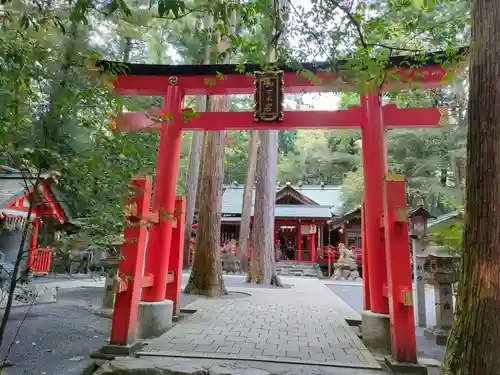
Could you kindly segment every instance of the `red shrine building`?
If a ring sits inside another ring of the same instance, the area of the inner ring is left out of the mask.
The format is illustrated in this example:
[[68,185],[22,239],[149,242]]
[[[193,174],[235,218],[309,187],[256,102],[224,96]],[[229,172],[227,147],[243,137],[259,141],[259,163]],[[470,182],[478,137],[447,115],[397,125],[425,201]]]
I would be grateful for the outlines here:
[[[361,228],[349,232],[350,236],[347,239],[342,212],[342,195],[340,186],[316,185],[299,185],[295,186],[288,182],[284,186],[277,186],[275,213],[275,244],[276,258],[282,261],[315,262],[323,260],[322,249],[329,245],[336,245],[340,242],[361,247]],[[222,205],[221,238],[223,242],[238,239],[239,235],[241,218],[244,186],[235,183],[224,187]],[[339,221],[343,225],[334,225]],[[251,201],[254,201],[255,190]],[[253,218],[253,202],[252,204],[252,220]]]
[[[26,223],[29,219],[31,227],[28,239],[25,244],[26,256],[21,270],[29,269],[34,275],[43,275],[49,273],[52,257],[52,250],[50,245],[57,234],[57,230],[65,226],[70,218],[69,209],[53,184],[54,176],[50,174],[42,174],[37,182],[36,177],[7,166],[0,165],[0,251],[2,255],[1,261],[6,269],[12,268],[17,256]],[[30,204],[32,208],[30,213]]]

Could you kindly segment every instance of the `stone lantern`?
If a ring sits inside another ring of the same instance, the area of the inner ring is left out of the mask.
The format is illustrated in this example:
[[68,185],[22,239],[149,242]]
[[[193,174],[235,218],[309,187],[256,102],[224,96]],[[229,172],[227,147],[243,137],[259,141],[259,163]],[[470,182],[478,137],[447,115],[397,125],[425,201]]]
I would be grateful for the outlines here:
[[430,284],[434,286],[435,296],[436,326],[425,329],[424,333],[427,338],[434,339],[438,345],[446,345],[448,334],[452,326],[454,316],[453,299],[452,284],[457,282],[459,279],[458,267],[461,256],[455,249],[443,246],[432,245],[426,248],[425,252],[417,256],[418,258],[425,259],[427,262],[425,269],[425,280]]
[[114,283],[115,277],[117,273],[121,258],[120,247],[121,249],[121,243],[118,242],[107,245],[108,250],[104,259],[101,259],[100,263],[107,270],[106,274],[105,289],[102,301],[101,310],[109,312],[113,309],[115,298],[115,294],[113,290]]
[[418,327],[426,327],[426,315],[425,292],[425,281],[423,268],[426,258],[416,257],[424,251],[425,245],[425,239],[427,232],[427,225],[429,218],[433,217],[430,213],[421,206],[411,210],[409,213],[410,225],[410,232],[413,266],[413,279],[415,283],[416,289],[415,297],[417,314],[416,315]]

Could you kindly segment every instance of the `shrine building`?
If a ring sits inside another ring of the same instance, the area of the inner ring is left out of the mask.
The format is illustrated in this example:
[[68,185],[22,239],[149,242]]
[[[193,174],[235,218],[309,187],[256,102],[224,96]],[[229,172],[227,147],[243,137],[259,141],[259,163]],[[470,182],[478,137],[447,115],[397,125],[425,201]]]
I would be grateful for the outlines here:
[[[288,182],[282,186],[277,186],[275,213],[275,238],[277,257],[281,261],[316,262],[326,261],[322,254],[325,247],[329,245],[336,246],[340,242],[361,247],[361,230],[359,226],[353,230],[345,230],[350,226],[343,220],[342,209],[343,204],[340,186],[323,185],[293,185]],[[228,241],[239,238],[244,186],[234,183],[224,187],[222,203],[221,240]],[[253,220],[253,204],[255,197],[255,189],[252,193],[251,223]]]
[[51,245],[60,230],[68,227],[71,216],[69,208],[65,203],[61,194],[54,185],[54,175],[47,173],[41,174],[38,179],[28,172],[24,172],[4,165],[0,165],[0,249],[1,257],[0,262],[5,270],[10,271],[13,267],[20,247],[24,229],[28,220],[31,227],[25,245],[26,256],[21,267],[21,271],[28,269],[35,275],[43,275],[49,273],[52,257]]

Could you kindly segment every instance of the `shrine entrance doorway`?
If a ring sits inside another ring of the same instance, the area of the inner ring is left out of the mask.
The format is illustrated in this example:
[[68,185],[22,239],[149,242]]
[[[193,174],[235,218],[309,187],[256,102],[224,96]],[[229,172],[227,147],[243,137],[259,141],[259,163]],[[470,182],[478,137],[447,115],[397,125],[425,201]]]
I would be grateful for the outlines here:
[[297,246],[298,236],[297,231],[298,227],[296,222],[278,221],[277,219],[276,224],[276,244],[275,248],[277,261],[294,261],[298,260],[298,253],[297,255],[298,244]]
[[[225,130],[338,129],[361,128],[364,181],[363,229],[364,309],[375,316],[390,316],[389,342],[392,346],[392,355],[397,361],[417,363],[411,279],[405,185],[403,178],[388,176],[384,135],[385,129],[403,127],[439,127],[446,121],[447,110],[440,108],[399,108],[394,105],[382,105],[383,91],[409,89],[415,84],[420,88],[434,87],[442,84],[448,70],[442,66],[447,60],[446,54],[438,53],[416,59],[408,56],[392,57],[387,64],[386,82],[360,94],[360,106],[351,106],[347,110],[325,111],[283,111],[284,93],[339,91],[356,91],[356,72],[334,71],[326,64],[303,64],[302,68],[308,74],[301,74],[286,66],[275,72],[259,73],[256,65],[246,65],[242,74],[241,66],[229,65],[183,66],[154,66],[120,63],[120,72],[114,84],[116,92],[125,95],[161,95],[165,97],[164,108],[144,113],[130,112],[119,115],[114,122],[116,129],[123,131],[161,131],[153,207],[153,212],[174,212],[176,183],[180,152],[181,132],[185,130],[221,131]],[[137,288],[143,288],[142,300],[150,302],[164,301],[167,291],[169,259],[173,254],[172,239],[172,221],[160,215],[151,232],[146,256],[145,273],[153,275],[153,281],[138,284]],[[255,92],[256,112],[207,112],[194,114],[183,106],[185,95],[216,95],[249,94]],[[99,62],[102,69],[113,69],[113,62]],[[335,66],[348,67],[349,61],[337,62]],[[309,256],[314,258],[314,245]],[[306,244],[299,240],[296,247]]]

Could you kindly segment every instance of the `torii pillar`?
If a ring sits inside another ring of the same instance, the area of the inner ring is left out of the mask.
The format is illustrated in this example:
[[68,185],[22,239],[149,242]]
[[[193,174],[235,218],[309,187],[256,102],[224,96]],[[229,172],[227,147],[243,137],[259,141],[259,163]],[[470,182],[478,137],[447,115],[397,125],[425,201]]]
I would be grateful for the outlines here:
[[364,265],[369,267],[363,269],[363,281],[364,295],[369,295],[369,310],[364,310],[362,314],[362,321],[363,341],[372,347],[383,348],[389,353],[391,344],[390,321],[388,300],[383,294],[384,286],[387,282],[387,274],[384,237],[381,225],[384,210],[383,203],[383,184],[384,178],[387,173],[387,162],[384,131],[385,132],[382,116],[381,95],[371,93],[361,96],[361,105],[364,110],[365,119],[362,125],[362,157],[364,184],[364,206],[363,227],[365,231],[366,240],[363,246],[367,247],[363,252],[368,255]]

